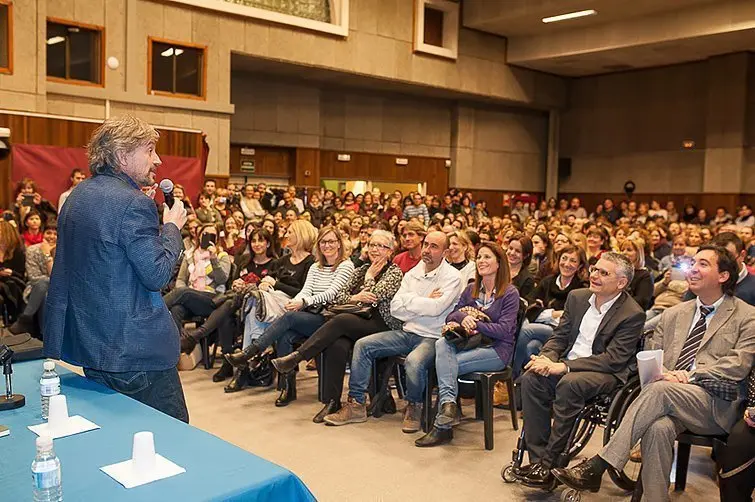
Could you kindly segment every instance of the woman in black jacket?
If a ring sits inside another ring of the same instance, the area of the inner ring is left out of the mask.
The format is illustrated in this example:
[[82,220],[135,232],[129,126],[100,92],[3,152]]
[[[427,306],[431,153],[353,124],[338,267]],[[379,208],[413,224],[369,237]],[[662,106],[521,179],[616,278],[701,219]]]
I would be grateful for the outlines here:
[[533,247],[531,239],[523,234],[516,234],[511,237],[506,253],[511,273],[511,284],[516,287],[521,297],[525,298],[529,296],[535,287],[535,281],[528,269],[530,263],[532,259]]
[[25,303],[23,299],[23,292],[25,288],[25,255],[18,232],[12,224],[5,220],[0,220],[0,308],[6,308],[11,321],[15,321],[24,309]]
[[520,373],[523,366],[529,360],[531,355],[538,354],[542,346],[552,333],[560,321],[568,294],[573,290],[585,287],[587,283],[586,276],[587,259],[584,250],[573,245],[567,245],[557,255],[558,273],[545,277],[526,300],[528,304],[527,316],[521,328],[514,354],[513,368],[516,376]]
[[645,266],[644,249],[644,242],[637,239],[627,239],[620,245],[620,252],[626,256],[635,267],[634,277],[627,290],[628,292],[640,306],[643,310],[647,311],[652,304],[654,289],[653,281],[650,273]]

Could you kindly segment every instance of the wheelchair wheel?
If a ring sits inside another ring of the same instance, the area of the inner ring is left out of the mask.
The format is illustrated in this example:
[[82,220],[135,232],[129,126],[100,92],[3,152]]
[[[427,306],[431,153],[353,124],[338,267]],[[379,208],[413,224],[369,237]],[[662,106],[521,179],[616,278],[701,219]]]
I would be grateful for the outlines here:
[[590,412],[582,414],[578,417],[574,432],[573,433],[573,438],[568,447],[568,458],[572,459],[578,455],[586,446],[594,432],[597,423],[591,417],[592,412],[588,410]]
[[560,498],[561,502],[581,502],[581,492],[577,490],[570,488],[566,488],[568,489],[563,490]]
[[[628,381],[626,385],[617,393],[611,405],[607,414],[603,441],[603,445],[607,444],[611,437],[618,428],[628,408],[639,394],[641,390],[640,382],[638,377],[634,377]],[[620,488],[627,491],[633,491],[635,487],[640,473],[641,463],[637,462],[628,462],[622,471],[610,467],[608,470],[609,475],[615,484]]]
[[513,471],[513,467],[512,465],[508,465],[503,468],[501,472],[501,476],[505,483],[513,483],[516,481],[516,477],[514,475]]

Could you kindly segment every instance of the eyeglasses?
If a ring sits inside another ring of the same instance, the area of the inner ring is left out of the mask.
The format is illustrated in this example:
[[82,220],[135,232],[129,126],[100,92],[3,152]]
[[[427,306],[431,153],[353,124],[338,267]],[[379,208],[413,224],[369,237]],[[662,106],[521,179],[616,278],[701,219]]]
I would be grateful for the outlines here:
[[596,266],[590,266],[588,270],[589,270],[590,275],[591,275],[596,272],[599,273],[600,277],[606,278],[610,276],[611,274],[606,270],[597,268]]
[[389,246],[383,244],[375,243],[371,243],[373,242],[369,243],[367,247],[371,249],[379,249],[390,250],[393,249]]
[[320,243],[321,246],[335,246],[339,244],[339,241],[337,240],[321,240]]

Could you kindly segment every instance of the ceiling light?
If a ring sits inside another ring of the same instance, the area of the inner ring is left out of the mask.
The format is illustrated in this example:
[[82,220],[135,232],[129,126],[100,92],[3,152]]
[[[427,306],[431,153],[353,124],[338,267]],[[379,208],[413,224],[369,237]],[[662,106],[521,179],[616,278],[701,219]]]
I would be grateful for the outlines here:
[[56,36],[50,38],[46,40],[47,45],[54,45],[58,43],[66,41],[65,40],[65,38],[61,36]]
[[[170,48],[162,52],[161,55],[165,57],[170,57],[174,55],[174,48]],[[175,55],[177,56],[182,55],[184,51],[181,49],[175,49]]]
[[589,16],[598,14],[596,10],[590,9],[591,10],[586,10],[569,13],[550,17],[543,18],[542,21],[544,23],[549,23],[567,20],[582,17]]

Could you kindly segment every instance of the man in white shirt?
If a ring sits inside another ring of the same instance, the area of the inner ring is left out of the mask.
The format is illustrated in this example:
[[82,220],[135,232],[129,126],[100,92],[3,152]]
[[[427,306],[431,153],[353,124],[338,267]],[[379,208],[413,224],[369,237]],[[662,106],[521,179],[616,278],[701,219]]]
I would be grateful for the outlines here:
[[532,356],[520,380],[525,435],[530,464],[516,469],[514,473],[524,484],[534,487],[547,487],[553,479],[550,469],[563,460],[558,457],[564,452],[572,426],[588,400],[600,394],[609,393],[629,377],[628,364],[634,357],[644,324],[645,312],[625,291],[633,279],[634,269],[630,261],[621,254],[609,252],[604,254],[590,270],[590,288],[573,290],[568,296],[560,323],[537,356]]
[[57,209],[59,214],[66,200],[74,188],[82,181],[87,178],[85,174],[80,168],[75,168],[72,172],[70,177],[71,183],[71,187],[60,195]]
[[602,475],[607,468],[623,469],[629,458],[630,450],[641,441],[643,500],[663,502],[669,500],[668,492],[671,469],[674,458],[673,447],[678,434],[685,430],[705,435],[727,435],[736,421],[742,417],[742,406],[746,393],[746,381],[755,361],[755,309],[733,295],[737,277],[737,263],[731,253],[721,246],[705,245],[699,249],[687,277],[689,288],[697,297],[666,310],[652,336],[644,342],[647,349],[663,349],[663,372],[657,381],[645,385],[627,410],[618,428],[599,454],[570,469],[555,468],[552,473],[562,482],[575,489],[597,492],[600,488]]
[[426,385],[426,371],[435,364],[435,342],[440,336],[442,327],[457,301],[462,289],[460,273],[445,260],[449,243],[448,237],[442,232],[435,231],[427,234],[422,245],[421,261],[404,276],[399,290],[391,301],[391,315],[404,322],[402,330],[386,331],[368,336],[357,341],[354,347],[350,373],[348,402],[339,411],[324,418],[325,423],[336,426],[367,421],[366,393],[370,380],[373,364],[378,359],[400,355],[406,357],[405,367],[407,379],[407,408],[404,414],[403,431],[407,433],[417,432],[420,427],[423,396]]

